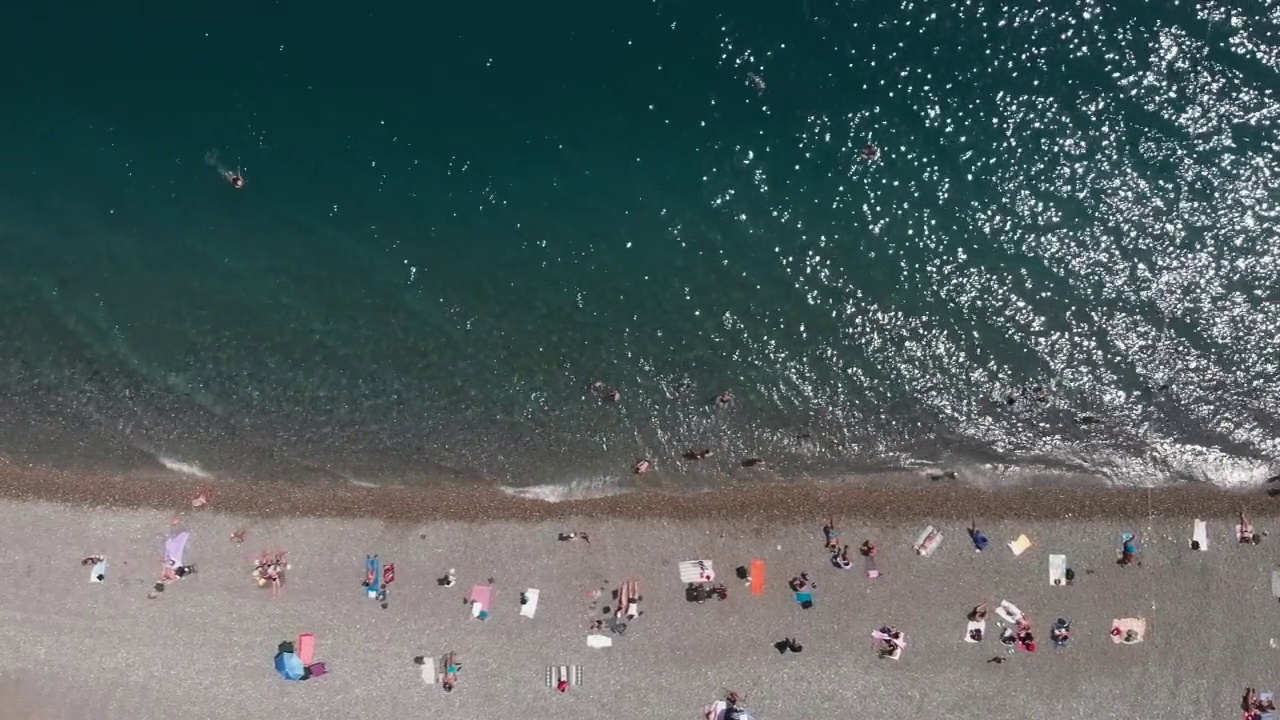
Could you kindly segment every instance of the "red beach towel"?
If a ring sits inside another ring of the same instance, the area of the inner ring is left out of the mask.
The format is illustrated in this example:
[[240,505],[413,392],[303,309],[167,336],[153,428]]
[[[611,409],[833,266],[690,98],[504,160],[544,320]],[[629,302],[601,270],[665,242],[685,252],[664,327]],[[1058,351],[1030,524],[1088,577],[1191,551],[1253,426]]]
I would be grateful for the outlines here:
[[304,633],[299,635],[298,642],[298,656],[304,666],[313,665],[315,640],[314,635],[310,633]]
[[383,585],[389,585],[395,580],[395,567],[394,563],[389,563],[384,566],[383,571]]

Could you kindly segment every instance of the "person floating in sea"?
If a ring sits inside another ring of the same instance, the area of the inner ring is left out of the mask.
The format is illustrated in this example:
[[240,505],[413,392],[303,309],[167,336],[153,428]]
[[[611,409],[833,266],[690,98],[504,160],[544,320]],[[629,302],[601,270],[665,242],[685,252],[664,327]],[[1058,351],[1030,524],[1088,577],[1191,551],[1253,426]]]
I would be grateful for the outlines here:
[[646,459],[640,459],[635,465],[633,470],[634,474],[640,475],[648,473],[653,466],[650,460]]
[[619,391],[606,385],[603,382],[597,381],[592,383],[591,388],[592,392],[598,397],[607,401],[616,403],[620,401],[621,395]]
[[697,450],[689,450],[682,456],[687,460],[695,461],[704,459],[709,457],[713,454],[711,449],[707,448]]
[[234,189],[244,189],[246,182],[243,175],[239,168],[233,171],[221,164],[218,158],[218,152],[216,149],[208,152],[205,157],[206,164],[214,168],[223,179],[230,183]]
[[874,162],[878,160],[880,156],[880,150],[875,144],[866,144],[859,154],[863,160],[869,162]]

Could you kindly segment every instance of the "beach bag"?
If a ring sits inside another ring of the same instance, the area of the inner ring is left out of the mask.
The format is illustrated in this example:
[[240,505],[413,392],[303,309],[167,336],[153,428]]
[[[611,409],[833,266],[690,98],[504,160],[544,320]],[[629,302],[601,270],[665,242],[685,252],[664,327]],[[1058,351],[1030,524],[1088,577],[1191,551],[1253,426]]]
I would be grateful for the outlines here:
[[811,600],[805,600],[800,603],[801,608],[806,610],[810,609],[814,606],[814,602]]
[[310,677],[320,677],[327,674],[327,668],[324,662],[317,662],[307,667]]

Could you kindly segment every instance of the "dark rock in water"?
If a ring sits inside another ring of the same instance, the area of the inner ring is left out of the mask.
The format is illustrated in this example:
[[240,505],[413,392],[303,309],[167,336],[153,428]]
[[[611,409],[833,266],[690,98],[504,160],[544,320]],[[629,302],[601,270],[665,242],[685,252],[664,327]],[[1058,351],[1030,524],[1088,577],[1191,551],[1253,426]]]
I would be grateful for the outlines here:
[[1080,425],[1088,425],[1101,424],[1102,421],[1093,416],[1085,415],[1075,419],[1075,422]]

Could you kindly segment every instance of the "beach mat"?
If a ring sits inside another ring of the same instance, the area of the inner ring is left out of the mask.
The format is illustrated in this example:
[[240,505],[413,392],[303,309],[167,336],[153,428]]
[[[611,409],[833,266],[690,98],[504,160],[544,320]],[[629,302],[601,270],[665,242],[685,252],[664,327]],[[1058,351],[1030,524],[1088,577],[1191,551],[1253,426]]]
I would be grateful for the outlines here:
[[605,635],[599,634],[591,634],[587,636],[587,644],[589,648],[598,649],[610,647],[612,646],[612,639]]
[[1023,618],[1023,613],[1017,606],[1006,600],[1002,600],[995,612],[1002,620],[1011,625],[1018,625]]
[[1017,539],[1008,543],[1008,545],[1015,556],[1019,556],[1032,546],[1032,542],[1025,534],[1021,534]]
[[1067,584],[1066,577],[1066,556],[1062,554],[1051,554],[1049,557],[1049,581],[1051,586],[1064,586]]
[[914,544],[913,548],[919,555],[927,557],[939,546],[942,540],[942,533],[934,528],[934,526],[929,525],[918,535]]
[[525,591],[525,596],[526,602],[521,606],[520,615],[529,618],[534,618],[537,610],[540,593],[538,589],[530,588]]
[[973,638],[973,630],[980,630],[985,640],[986,624],[985,618],[984,620],[976,620],[968,622],[965,632],[964,640],[969,643],[977,643],[981,641]]
[[315,638],[313,634],[309,633],[304,633],[299,635],[298,642],[298,656],[305,667],[311,665],[314,661]]
[[567,680],[570,687],[576,687],[582,684],[583,669],[581,665],[559,665],[557,666],[547,666],[545,672],[545,683],[547,688],[555,688],[562,679]]
[[480,619],[484,619],[490,616],[491,587],[486,585],[474,585],[468,595],[471,606],[471,613],[473,617]]
[[750,573],[751,594],[758,596],[763,594],[765,586],[765,564],[763,560],[757,559],[752,561]]
[[[1123,618],[1113,620],[1111,635],[1112,643],[1121,644],[1136,644],[1145,641],[1146,622],[1144,618]],[[1131,631],[1136,632],[1136,639],[1127,642],[1125,638]]]
[[864,556],[864,567],[867,577],[871,579],[878,579],[882,574],[878,567],[876,560],[874,556]]
[[1271,588],[1273,596],[1280,599],[1280,570],[1274,570],[1271,575]]
[[1196,519],[1193,525],[1192,548],[1201,551],[1207,551],[1209,546],[1207,534],[1207,524],[1204,520]]
[[715,576],[713,564],[712,560],[691,560],[679,562],[679,575],[682,583],[695,583],[710,582],[714,580]]
[[93,565],[91,569],[89,580],[92,583],[102,583],[105,579],[107,568],[107,562],[103,560]]

